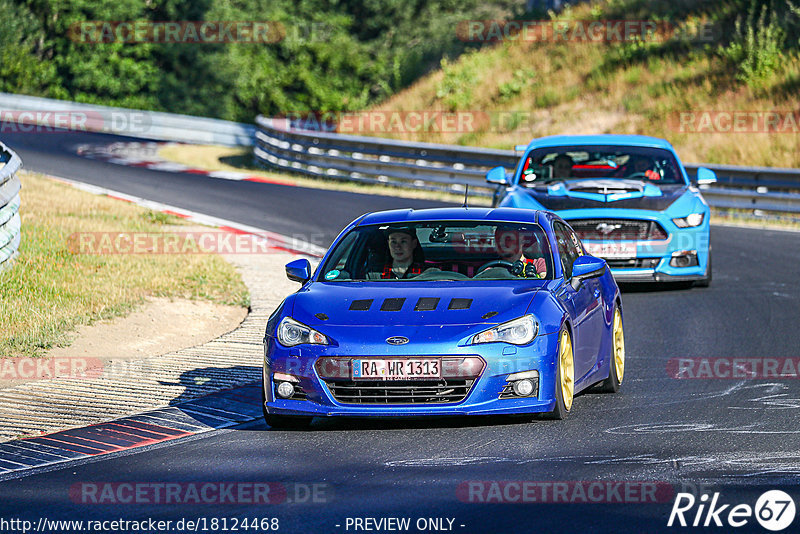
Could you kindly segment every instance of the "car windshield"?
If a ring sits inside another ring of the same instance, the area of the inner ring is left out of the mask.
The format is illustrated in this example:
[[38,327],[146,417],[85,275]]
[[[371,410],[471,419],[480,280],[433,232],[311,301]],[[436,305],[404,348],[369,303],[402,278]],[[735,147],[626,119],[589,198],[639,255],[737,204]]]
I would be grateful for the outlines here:
[[534,279],[553,279],[553,258],[545,232],[538,224],[463,221],[427,222],[360,226],[353,229],[341,239],[332,251],[320,272],[319,281],[387,281],[391,280],[440,281]]
[[519,182],[523,187],[530,187],[559,181],[595,179],[632,180],[660,185],[685,183],[674,155],[668,150],[657,148],[621,146],[564,146],[534,149],[527,155],[522,166]]

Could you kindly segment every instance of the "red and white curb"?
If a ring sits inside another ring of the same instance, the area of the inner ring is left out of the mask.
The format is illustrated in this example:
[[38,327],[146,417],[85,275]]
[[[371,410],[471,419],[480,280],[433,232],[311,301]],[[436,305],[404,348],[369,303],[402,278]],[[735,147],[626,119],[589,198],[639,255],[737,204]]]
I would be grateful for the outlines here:
[[176,216],[195,223],[218,228],[224,231],[240,234],[251,235],[254,239],[263,240],[267,248],[315,258],[321,258],[327,249],[308,242],[299,237],[287,236],[262,229],[228,220],[199,213],[193,211],[127,194],[97,186],[50,175],[47,175],[50,179],[93,194],[101,195],[138,205],[159,212]]
[[25,476],[32,470],[113,453],[117,453],[233,426],[258,419],[262,416],[260,383],[215,393],[177,405],[80,428],[70,429],[32,438],[0,443],[0,481]]
[[165,160],[158,155],[158,150],[163,147],[178,144],[163,142],[130,142],[128,143],[115,143],[108,145],[82,145],[77,148],[77,154],[87,158],[125,166],[144,168],[151,170],[186,173],[205,176],[213,178],[237,181],[246,181],[289,186],[297,185],[287,181],[234,171],[210,171],[203,169],[191,167],[183,164]]

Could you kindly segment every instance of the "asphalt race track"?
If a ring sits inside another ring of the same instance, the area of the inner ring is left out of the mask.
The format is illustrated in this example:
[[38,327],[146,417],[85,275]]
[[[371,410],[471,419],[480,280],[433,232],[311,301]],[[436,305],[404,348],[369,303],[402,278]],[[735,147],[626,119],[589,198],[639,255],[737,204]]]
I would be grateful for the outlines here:
[[83,132],[45,133],[33,134],[2,132],[0,139],[18,153],[26,169],[76,180],[152,200],[294,237],[303,238],[315,244],[328,245],[344,226],[360,215],[369,211],[407,207],[421,208],[441,206],[443,203],[315,189],[250,182],[238,182],[191,174],[176,173],[129,167],[83,158],[76,155],[77,146],[88,144],[107,144],[119,141],[141,141],[137,139]]
[[[280,532],[386,532],[355,518],[411,518],[407,532],[659,532],[664,531],[767,532],[752,516],[744,527],[734,529],[726,523],[733,504],[755,505],[761,493],[775,488],[788,492],[800,507],[800,381],[794,378],[736,376],[729,366],[734,358],[756,359],[757,370],[765,361],[798,363],[800,340],[800,232],[712,227],[715,276],[710,289],[623,287],[627,356],[625,379],[619,395],[587,393],[576,398],[572,413],[562,422],[511,418],[442,419],[397,421],[315,421],[310,431],[276,431],[258,422],[0,482],[0,517],[33,520],[172,520],[206,518],[207,531],[231,529],[233,518],[278,518]],[[256,183],[236,182],[117,166],[74,156],[74,144],[114,141],[111,137],[92,134],[41,134],[35,137],[3,134],[2,140],[21,155],[27,169],[50,173],[290,235],[317,234],[319,244],[327,245],[343,225],[365,211],[405,206],[426,207],[437,203]],[[274,504],[132,504],[84,504],[77,489],[90,483],[152,484],[274,483],[284,491]],[[693,493],[699,501],[685,516],[694,522],[701,496],[719,494],[718,505],[730,505],[719,517],[726,527],[691,528],[666,527],[677,492]],[[676,378],[677,358],[726,358],[729,367],[708,363],[683,370],[695,379]],[[785,532],[800,532],[799,518]]]

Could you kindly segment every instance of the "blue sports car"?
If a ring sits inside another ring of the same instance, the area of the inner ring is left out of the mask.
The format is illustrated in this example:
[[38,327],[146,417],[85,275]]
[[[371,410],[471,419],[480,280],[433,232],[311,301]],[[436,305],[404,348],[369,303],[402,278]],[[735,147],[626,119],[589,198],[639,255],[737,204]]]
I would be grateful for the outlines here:
[[287,276],[303,286],[284,300],[268,321],[264,340],[263,401],[265,419],[270,426],[306,425],[315,416],[410,416],[474,414],[523,414],[546,412],[560,420],[572,409],[574,394],[595,385],[608,392],[617,392],[624,374],[623,316],[620,292],[604,260],[586,255],[579,238],[559,216],[545,211],[469,207],[377,212],[356,219],[337,237],[314,273],[307,259],[295,260],[286,266]]
[[642,136],[612,135],[555,136],[536,139],[526,146],[517,147],[523,154],[512,177],[500,166],[488,172],[486,180],[499,186],[494,200],[497,206],[556,211],[577,232],[589,253],[606,259],[617,281],[691,281],[700,286],[708,286],[712,280],[709,208],[696,186],[716,182],[713,170],[698,168],[696,183],[691,182],[673,147],[666,140]]

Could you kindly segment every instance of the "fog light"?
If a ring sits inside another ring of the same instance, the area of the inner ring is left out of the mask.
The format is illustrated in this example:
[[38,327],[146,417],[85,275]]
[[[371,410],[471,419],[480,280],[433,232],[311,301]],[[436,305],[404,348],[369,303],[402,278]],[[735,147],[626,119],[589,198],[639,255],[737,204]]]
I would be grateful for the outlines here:
[[699,265],[697,257],[697,251],[691,250],[684,250],[682,251],[674,252],[670,261],[670,266],[681,268],[690,267]]
[[514,382],[512,386],[514,393],[519,396],[528,396],[532,394],[534,390],[534,385],[530,379],[525,379]]
[[282,398],[286,399],[291,398],[294,394],[295,390],[294,385],[289,382],[279,382],[277,385],[277,395]]

